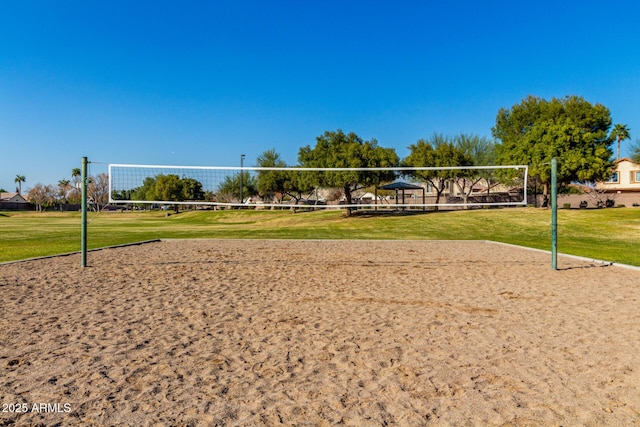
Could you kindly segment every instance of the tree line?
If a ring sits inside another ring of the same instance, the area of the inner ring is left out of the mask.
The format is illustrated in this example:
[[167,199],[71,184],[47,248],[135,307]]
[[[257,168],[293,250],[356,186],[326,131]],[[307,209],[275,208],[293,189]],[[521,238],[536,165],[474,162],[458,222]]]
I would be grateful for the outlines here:
[[180,177],[175,174],[160,174],[154,177],[146,177],[141,186],[133,189],[127,190],[114,191],[112,195],[114,200],[140,200],[177,202],[182,201],[192,201],[205,200],[205,196],[209,196],[203,191],[202,183],[192,178]]
[[[405,167],[424,167],[503,165],[528,165],[532,184],[546,195],[551,184],[551,158],[559,159],[558,181],[561,187],[576,181],[599,181],[609,179],[615,162],[620,156],[620,142],[631,138],[628,126],[621,124],[613,125],[609,109],[601,104],[591,104],[582,97],[570,96],[548,100],[530,96],[508,109],[504,108],[498,112],[495,125],[491,130],[493,139],[463,134],[451,137],[437,134],[409,145],[410,154],[404,159],[399,159],[394,149],[379,146],[375,139],[365,141],[354,133],[345,133],[340,130],[327,132],[317,137],[315,146],[300,147],[297,166],[318,168]],[[394,174],[351,171],[327,174],[319,172],[292,175],[284,171],[259,171],[254,183],[249,176],[243,177],[244,182],[252,186],[252,190],[264,197],[287,196],[297,200],[317,186],[340,188],[349,205],[354,191],[393,180]],[[459,172],[447,171],[416,171],[408,174],[415,180],[429,183],[436,193],[437,204],[447,182],[452,180],[501,179],[496,176],[465,176]],[[257,158],[257,167],[287,167],[276,150],[268,150]],[[230,178],[222,187],[229,193],[240,187],[237,179]],[[640,144],[636,144],[632,151],[634,160],[640,161]],[[613,143],[617,141],[617,151],[614,157]],[[469,189],[473,187],[472,183],[460,185]]]
[[[491,132],[493,139],[472,135],[461,134],[453,137],[436,134],[408,146],[410,154],[401,160],[393,148],[381,147],[375,139],[364,140],[353,132],[327,131],[317,137],[314,146],[308,145],[299,149],[297,167],[322,168],[422,167],[500,165],[528,165],[531,181],[546,194],[549,190],[551,178],[551,159],[555,157],[559,160],[558,180],[561,185],[576,181],[597,181],[609,178],[615,161],[620,155],[620,142],[631,138],[628,126],[621,124],[612,125],[610,110],[601,104],[592,104],[577,95],[548,100],[530,95],[511,107],[500,109]],[[349,205],[355,191],[391,181],[396,178],[394,173],[350,171],[331,173],[312,172],[291,174],[287,171],[259,171],[256,177],[244,172],[226,177],[214,192],[204,191],[201,183],[196,180],[175,175],[159,175],[147,178],[139,188],[118,191],[111,195],[116,199],[180,201],[192,200],[229,201],[239,200],[241,191],[245,196],[256,195],[272,200],[287,197],[298,201],[318,186],[340,189]],[[448,179],[473,179],[448,172],[417,171],[409,174],[412,179],[429,183],[439,198]],[[73,200],[76,195],[73,185],[68,191],[69,182],[59,181],[57,189],[44,187],[37,190],[50,195],[47,200],[58,199]],[[275,150],[271,149],[259,155],[256,160],[259,167],[289,167]],[[98,203],[106,198],[102,193],[101,177],[94,178],[93,199]],[[633,160],[640,162],[640,143],[636,143],[632,150]],[[617,141],[617,152],[614,158],[613,145]]]
[[[58,181],[56,186],[46,184],[38,183],[29,189],[26,195],[26,199],[35,206],[36,211],[41,212],[48,208],[62,208],[72,206],[79,206],[81,203],[81,190],[80,186],[81,178],[81,173],[80,168],[73,168],[71,175],[71,180],[64,178]],[[103,173],[96,176],[92,176],[88,177],[87,194],[91,208],[98,211],[108,204],[108,176]],[[23,175],[16,175],[15,182],[18,186],[15,191],[22,196],[22,183],[26,182],[26,177]],[[3,188],[0,192],[6,192]]]
[[[375,139],[364,140],[353,132],[327,131],[316,138],[315,146],[308,145],[299,149],[297,167],[321,168],[424,167],[503,165],[528,165],[531,181],[547,195],[551,179],[551,158],[559,158],[558,180],[561,185],[576,181],[594,181],[607,179],[611,173],[614,160],[612,144],[630,138],[628,126],[619,124],[613,126],[609,110],[601,104],[592,105],[581,97],[573,96],[549,100],[530,96],[508,109],[499,110],[492,132],[493,139],[463,134],[452,137],[436,134],[409,145],[410,154],[404,159],[400,159],[394,149],[380,146]],[[291,173],[287,171],[259,171],[255,178],[245,172],[226,177],[215,193],[207,195],[218,201],[239,200],[241,190],[246,195],[257,195],[270,200],[287,197],[297,201],[317,187],[338,188],[350,205],[355,191],[389,182],[397,177],[393,172],[381,172],[359,171]],[[477,174],[470,176],[451,171],[415,171],[408,174],[414,180],[429,183],[436,193],[437,204],[448,180],[468,180],[459,187],[471,189],[476,179],[496,180],[501,177]],[[142,190],[148,200],[189,200],[194,194],[186,195],[177,185],[168,197],[159,198],[160,191],[156,187],[143,185]],[[259,167],[288,167],[279,154],[272,148],[259,155],[256,162]],[[197,199],[206,199],[205,194],[200,192]],[[165,181],[167,177],[159,176],[154,179]],[[173,177],[173,181],[178,182],[179,177]],[[636,146],[634,154],[640,154]],[[462,197],[469,197],[465,191]]]

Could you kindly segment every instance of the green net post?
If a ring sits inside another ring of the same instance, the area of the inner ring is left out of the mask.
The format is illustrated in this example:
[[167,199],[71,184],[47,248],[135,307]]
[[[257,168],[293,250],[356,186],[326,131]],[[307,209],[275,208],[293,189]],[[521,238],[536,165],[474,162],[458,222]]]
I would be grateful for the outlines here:
[[553,158],[551,162],[551,192],[552,214],[551,230],[552,236],[551,235],[552,249],[552,269],[557,271],[557,167],[558,165],[557,158]]
[[86,268],[87,262],[87,166],[88,162],[87,157],[82,157],[81,180],[81,250],[81,266]]

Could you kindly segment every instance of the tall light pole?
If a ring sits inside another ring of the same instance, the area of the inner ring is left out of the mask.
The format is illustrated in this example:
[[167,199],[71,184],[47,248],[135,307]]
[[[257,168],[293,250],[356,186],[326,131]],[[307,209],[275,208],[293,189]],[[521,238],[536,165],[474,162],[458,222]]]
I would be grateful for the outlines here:
[[243,201],[243,163],[245,156],[245,154],[241,154],[240,159],[240,165],[241,169],[240,174],[240,202],[242,205]]

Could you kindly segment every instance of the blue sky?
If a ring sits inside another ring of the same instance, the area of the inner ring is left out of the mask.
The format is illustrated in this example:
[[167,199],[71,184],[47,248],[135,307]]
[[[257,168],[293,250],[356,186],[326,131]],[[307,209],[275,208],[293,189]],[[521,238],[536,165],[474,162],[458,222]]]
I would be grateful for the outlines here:
[[[436,132],[451,136],[462,133],[490,136],[498,109],[511,107],[529,94],[546,98],[578,95],[609,107],[614,123],[628,124],[634,142],[640,135],[640,1],[438,1],[243,1],[25,1],[0,0],[0,187],[12,192],[16,174],[25,175],[24,191],[37,183],[54,184],[69,176],[85,155],[91,160],[91,174],[106,172],[106,163],[239,166],[240,154],[246,154],[245,165],[254,165],[257,155],[274,148],[290,166],[296,164],[299,147],[315,144],[315,138],[327,130],[353,131],[366,140],[375,138],[381,146],[395,148],[401,158],[408,154],[407,146]],[[631,141],[622,146],[626,154]]]

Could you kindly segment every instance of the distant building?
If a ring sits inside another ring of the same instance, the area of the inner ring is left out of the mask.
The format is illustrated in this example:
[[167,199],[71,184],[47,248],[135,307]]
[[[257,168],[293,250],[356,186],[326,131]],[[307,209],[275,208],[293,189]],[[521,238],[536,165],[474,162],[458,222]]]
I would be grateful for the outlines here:
[[0,193],[0,202],[22,203],[28,203],[28,201],[20,194],[16,192],[4,192]]
[[0,195],[0,210],[21,210],[30,209],[31,207],[30,203],[20,194],[16,192],[2,192]]
[[611,177],[607,180],[598,184],[597,188],[606,192],[625,193],[640,192],[640,165],[627,158],[621,158],[615,162],[615,168]]

